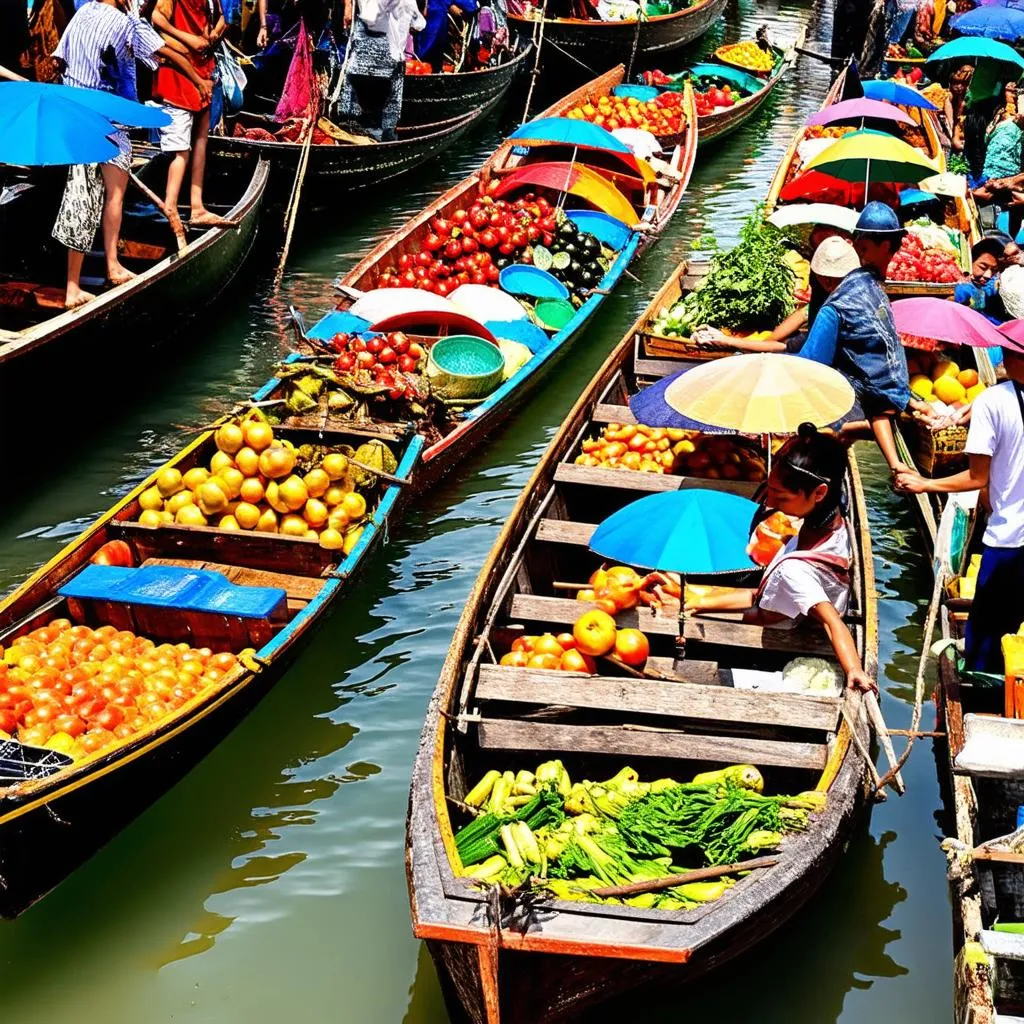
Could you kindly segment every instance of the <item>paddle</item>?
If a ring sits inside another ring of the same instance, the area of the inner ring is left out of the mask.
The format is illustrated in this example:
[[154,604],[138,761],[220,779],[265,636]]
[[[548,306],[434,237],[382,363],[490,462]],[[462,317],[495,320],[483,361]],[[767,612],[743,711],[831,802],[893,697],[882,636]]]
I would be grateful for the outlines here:
[[167,219],[175,238],[178,253],[182,252],[188,245],[181,219],[176,210],[171,211],[157,195],[134,173],[129,171],[130,180],[157,208]]
[[733,864],[697,869],[684,873],[649,879],[623,885],[603,887],[591,890],[592,894],[599,897],[626,897],[673,887],[683,884],[717,878],[727,875],[771,867],[779,863],[780,858],[768,856]]
[[864,694],[864,700],[868,714],[890,766],[890,771],[880,780],[883,784],[891,782],[899,795],[903,795],[906,790],[905,784],[900,772],[900,768],[888,730],[876,697],[872,691]]

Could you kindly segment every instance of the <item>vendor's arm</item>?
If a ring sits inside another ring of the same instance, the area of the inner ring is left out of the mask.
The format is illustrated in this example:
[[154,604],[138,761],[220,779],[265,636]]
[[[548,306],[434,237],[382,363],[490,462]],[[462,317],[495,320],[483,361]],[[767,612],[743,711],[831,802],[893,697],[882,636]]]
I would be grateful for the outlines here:
[[172,64],[194,84],[199,92],[204,103],[212,98],[212,82],[199,75],[191,62],[181,52],[169,45],[165,45],[154,55],[167,64]]
[[1,65],[0,66],[0,79],[12,81],[26,81],[27,79],[23,76]]
[[968,469],[948,477],[934,479],[926,478],[915,472],[903,472],[898,474],[896,482],[897,489],[911,493],[954,493],[980,490],[988,485],[991,460],[990,455],[968,454],[969,465]]
[[260,27],[257,36],[256,43],[258,48],[262,50],[268,45],[269,37],[267,23],[267,0],[257,0],[256,8]]
[[846,676],[848,684],[855,689],[863,691],[877,691],[877,684],[864,670],[855,642],[848,628],[836,608],[828,601],[823,601],[809,609],[809,617],[821,623],[831,643],[836,656]]
[[713,593],[687,599],[685,606],[685,611],[696,613],[715,611],[735,611],[749,609],[753,607],[756,592],[752,589],[746,588],[722,588]]
[[179,29],[172,24],[174,0],[157,0],[152,16],[152,23],[163,34],[179,41],[197,54],[206,51],[209,47],[209,39]]
[[826,365],[832,365],[835,359],[838,343],[840,322],[838,314],[826,304],[818,313],[806,341],[798,354],[801,358],[807,358]]

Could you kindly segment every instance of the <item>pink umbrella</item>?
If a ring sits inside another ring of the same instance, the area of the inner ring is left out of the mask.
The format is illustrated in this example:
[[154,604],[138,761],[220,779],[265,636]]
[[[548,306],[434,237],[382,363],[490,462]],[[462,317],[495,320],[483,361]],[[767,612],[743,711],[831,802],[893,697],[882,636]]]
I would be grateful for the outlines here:
[[998,331],[1002,339],[1002,345],[1015,351],[1024,353],[1024,320],[1019,319],[1006,322],[999,326]]
[[892,303],[893,317],[897,331],[903,334],[954,344],[961,344],[973,347],[998,347],[1006,344],[1006,337],[980,313],[962,304],[939,298],[920,297],[901,300]]
[[826,125],[846,120],[881,119],[906,124],[914,124],[914,120],[896,106],[887,102],[861,97],[840,102],[829,106],[805,120],[807,126]]

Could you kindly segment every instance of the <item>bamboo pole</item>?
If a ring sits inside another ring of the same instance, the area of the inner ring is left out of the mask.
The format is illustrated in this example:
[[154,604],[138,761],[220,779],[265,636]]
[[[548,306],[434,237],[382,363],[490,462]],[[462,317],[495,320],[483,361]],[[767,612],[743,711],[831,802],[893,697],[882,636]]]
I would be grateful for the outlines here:
[[603,887],[591,890],[593,895],[601,897],[623,897],[661,890],[689,883],[718,878],[728,875],[771,867],[779,863],[779,857],[769,856],[732,864],[699,869],[679,874],[649,879],[623,885]]
[[307,125],[307,130],[299,160],[285,219],[286,232],[283,248],[274,281],[274,291],[279,288],[282,280],[297,217],[299,202],[308,164],[309,152],[317,119],[313,111]]
[[175,238],[178,253],[182,252],[188,244],[180,217],[176,210],[170,210],[160,198],[133,172],[129,171],[129,177],[133,184],[152,202],[168,221]]

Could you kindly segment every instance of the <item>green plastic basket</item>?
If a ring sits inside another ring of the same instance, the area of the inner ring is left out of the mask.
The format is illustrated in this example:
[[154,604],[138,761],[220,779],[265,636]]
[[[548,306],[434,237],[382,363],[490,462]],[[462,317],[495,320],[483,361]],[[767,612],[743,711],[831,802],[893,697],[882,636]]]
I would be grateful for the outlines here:
[[429,350],[427,364],[427,375],[430,381],[432,391],[440,397],[447,400],[474,399],[489,395],[501,382],[504,369],[504,358],[499,348],[488,340],[468,335],[453,335],[438,340]]

